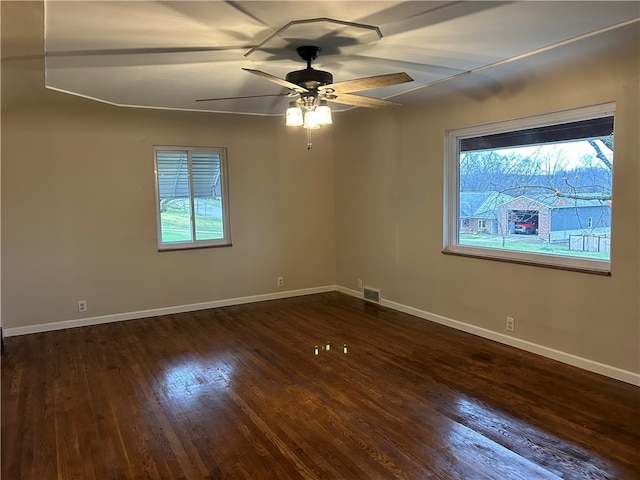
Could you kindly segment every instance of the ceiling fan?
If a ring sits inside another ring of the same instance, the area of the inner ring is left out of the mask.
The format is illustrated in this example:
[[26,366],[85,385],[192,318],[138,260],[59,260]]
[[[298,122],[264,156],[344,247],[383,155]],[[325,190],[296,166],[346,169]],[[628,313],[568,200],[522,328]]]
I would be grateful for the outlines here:
[[246,71],[291,90],[288,92],[274,94],[198,99],[197,102],[262,97],[299,97],[299,102],[306,106],[310,101],[316,104],[321,101],[327,101],[350,105],[375,108],[396,107],[399,103],[387,100],[351,94],[351,92],[360,91],[389,86],[414,81],[409,75],[403,72],[374,76],[334,83],[332,74],[326,71],[318,70],[311,67],[311,62],[317,58],[322,48],[316,46],[306,45],[298,47],[296,51],[302,60],[306,61],[307,65],[306,69],[289,72],[284,79],[275,76],[259,70],[242,68]]
[[287,126],[303,126],[307,132],[307,149],[312,149],[311,136],[311,131],[332,123],[331,112],[328,102],[333,102],[356,106],[375,108],[387,108],[400,106],[398,102],[353,94],[353,92],[378,88],[414,81],[409,75],[403,72],[373,76],[333,83],[333,75],[329,72],[315,69],[311,67],[311,62],[317,58],[321,50],[319,46],[304,45],[296,49],[298,56],[307,63],[306,69],[289,72],[284,79],[275,76],[259,70],[242,68],[246,71],[290,90],[275,94],[254,95],[234,97],[200,99],[195,101],[209,101],[264,97],[287,97],[296,99],[289,102],[285,117]]

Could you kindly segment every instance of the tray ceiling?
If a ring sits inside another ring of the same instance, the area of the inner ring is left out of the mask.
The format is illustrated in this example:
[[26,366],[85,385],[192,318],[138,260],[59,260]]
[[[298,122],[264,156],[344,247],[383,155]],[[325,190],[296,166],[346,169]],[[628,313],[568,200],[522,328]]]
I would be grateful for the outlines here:
[[[336,82],[374,75],[406,71],[415,82],[367,91],[365,95],[408,103],[423,100],[441,89],[452,78],[470,77],[455,84],[459,87],[490,77],[492,82],[506,82],[526,68],[543,68],[547,64],[586,54],[601,45],[613,48],[617,42],[638,41],[639,2],[584,1],[464,2],[412,1],[408,2],[322,1],[175,1],[58,1],[45,1],[45,45],[46,87],[114,104],[127,106],[267,115],[282,115],[288,99],[277,97],[195,102],[199,98],[276,94],[287,90],[244,71],[242,67],[261,70],[283,79],[288,72],[306,67],[294,50],[301,45],[319,45],[323,51],[313,67],[331,72]],[[354,107],[332,104],[334,112]]]

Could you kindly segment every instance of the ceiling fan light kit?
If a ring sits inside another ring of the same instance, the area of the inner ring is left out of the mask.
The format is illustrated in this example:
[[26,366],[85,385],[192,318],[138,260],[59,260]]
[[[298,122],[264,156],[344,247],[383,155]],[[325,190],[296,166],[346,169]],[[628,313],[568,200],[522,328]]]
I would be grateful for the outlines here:
[[306,96],[297,101],[290,102],[285,114],[285,120],[286,126],[302,126],[307,129],[317,129],[324,125],[332,124],[331,110],[326,100],[311,96]]

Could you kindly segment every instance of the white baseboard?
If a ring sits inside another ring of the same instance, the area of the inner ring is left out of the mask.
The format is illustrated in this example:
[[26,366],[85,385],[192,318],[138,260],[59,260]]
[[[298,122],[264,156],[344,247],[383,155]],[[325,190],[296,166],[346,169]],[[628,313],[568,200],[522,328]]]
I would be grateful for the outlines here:
[[[362,292],[341,286],[332,285],[326,286],[265,294],[169,307],[78,319],[20,327],[16,327],[3,329],[3,335],[7,337],[122,321],[164,315],[228,306],[327,292],[336,291],[358,298],[362,298]],[[640,374],[607,365],[510,336],[455,320],[398,303],[383,299],[380,305],[402,312],[504,344],[508,345],[555,360],[589,371],[635,385],[640,386]]]
[[[382,299],[380,305],[447,326],[488,339],[533,353],[618,380],[635,385],[640,386],[640,374],[590,360],[510,336],[455,320],[436,314],[428,312],[387,300]],[[360,291],[337,286],[337,291],[354,297],[363,298]]]
[[165,315],[208,309],[213,308],[265,301],[335,291],[337,286],[330,286],[318,287],[257,295],[212,301],[200,303],[146,310],[77,319],[20,327],[2,329],[5,337],[44,332],[107,323]]

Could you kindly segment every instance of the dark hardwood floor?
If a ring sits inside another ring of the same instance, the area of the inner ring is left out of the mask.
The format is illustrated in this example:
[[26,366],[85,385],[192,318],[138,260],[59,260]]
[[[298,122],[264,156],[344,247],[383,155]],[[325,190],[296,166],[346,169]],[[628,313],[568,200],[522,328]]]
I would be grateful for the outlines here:
[[60,331],[5,338],[6,355],[2,359],[2,479],[270,479],[617,479],[640,479],[640,392],[639,388],[336,293],[330,293]]

